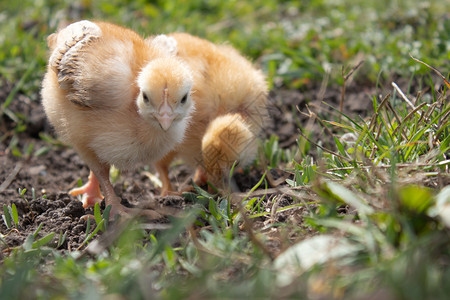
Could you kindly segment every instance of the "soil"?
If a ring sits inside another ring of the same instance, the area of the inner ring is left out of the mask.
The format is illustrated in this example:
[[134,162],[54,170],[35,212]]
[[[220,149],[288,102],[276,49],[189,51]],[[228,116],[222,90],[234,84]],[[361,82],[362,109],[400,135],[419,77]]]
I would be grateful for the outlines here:
[[[87,166],[72,148],[61,145],[53,145],[41,139],[40,134],[44,133],[53,137],[53,131],[47,122],[40,103],[18,94],[8,108],[13,112],[22,114],[27,129],[19,134],[17,141],[12,136],[17,124],[6,115],[0,116],[0,128],[2,139],[0,145],[0,206],[16,204],[19,214],[19,225],[14,229],[7,229],[5,222],[0,221],[0,229],[5,241],[0,247],[3,253],[7,253],[11,248],[22,245],[25,239],[42,224],[38,237],[42,237],[51,232],[65,234],[66,238],[63,244],[58,247],[63,251],[78,249],[86,236],[86,221],[82,216],[91,213],[83,208],[80,201],[75,197],[68,195],[67,191],[76,186],[80,179],[85,181],[89,173]],[[294,146],[298,137],[298,128],[306,126],[313,132],[313,136],[326,139],[317,125],[298,111],[307,112],[307,106],[317,114],[328,114],[330,110],[321,100],[339,108],[342,87],[336,86],[323,89],[316,87],[307,87],[303,91],[279,89],[270,92],[270,105],[268,122],[262,137],[266,138],[272,135],[278,135],[281,147],[286,148]],[[149,166],[138,166],[136,171],[122,173],[114,186],[117,194],[130,206],[142,204],[146,207],[157,208],[170,211],[174,209],[181,210],[190,206],[189,200],[179,196],[159,197],[157,189],[148,176],[148,172],[155,174]],[[366,116],[371,112],[372,96],[378,92],[373,88],[364,88],[353,82],[346,89],[344,110],[347,114]],[[258,182],[264,171],[251,166],[248,172],[238,172],[235,176],[235,181],[241,192],[247,191]],[[180,184],[189,180],[192,170],[181,164],[177,164],[171,168],[170,176],[173,183]],[[303,208],[297,208],[277,215],[272,221],[281,222],[289,221],[301,223]],[[283,195],[269,195],[264,202],[269,206],[276,202],[279,207],[291,205],[293,201],[289,196]],[[33,145],[32,153],[40,153],[40,156],[19,157],[12,149],[19,149],[23,154],[29,145]],[[5,99],[9,92],[8,87],[4,85],[0,90],[0,99]],[[283,172],[272,171],[274,179],[284,176]],[[19,193],[19,189],[28,189],[22,197]],[[155,222],[169,222],[164,218]],[[257,222],[268,221],[264,217]],[[57,244],[57,238],[54,238],[53,245]],[[384,95],[384,91],[377,91]]]

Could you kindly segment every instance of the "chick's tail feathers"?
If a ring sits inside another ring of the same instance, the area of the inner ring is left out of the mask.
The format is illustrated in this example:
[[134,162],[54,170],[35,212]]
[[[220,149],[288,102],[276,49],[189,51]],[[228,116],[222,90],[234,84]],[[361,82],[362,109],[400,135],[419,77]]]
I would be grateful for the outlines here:
[[228,178],[228,173],[236,161],[241,168],[251,163],[256,153],[257,149],[256,136],[259,131],[253,129],[240,113],[229,113],[216,118],[210,123],[202,140],[202,154],[204,170],[208,179],[214,184],[220,184],[222,179]]

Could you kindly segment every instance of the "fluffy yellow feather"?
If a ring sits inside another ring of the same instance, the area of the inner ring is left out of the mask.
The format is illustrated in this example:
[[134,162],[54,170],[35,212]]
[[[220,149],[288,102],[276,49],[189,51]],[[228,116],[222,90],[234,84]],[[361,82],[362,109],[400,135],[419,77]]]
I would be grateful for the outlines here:
[[255,67],[232,47],[227,45],[217,45],[205,40],[183,33],[175,33],[168,36],[176,41],[177,47],[177,56],[184,60],[193,71],[193,78],[194,82],[192,98],[195,103],[196,109],[192,116],[192,120],[188,128],[183,142],[155,165],[163,183],[162,194],[167,194],[173,190],[168,175],[168,169],[171,162],[175,157],[180,157],[188,164],[197,168],[194,179],[198,185],[208,180],[217,185],[223,185],[222,181],[236,160],[243,167],[252,161],[256,153],[256,137],[261,131],[266,114],[267,98],[267,86],[263,73]]
[[159,36],[151,42],[146,41],[133,31],[113,24],[102,22],[81,21],[72,24],[49,36],[48,44],[51,51],[47,72],[43,81],[42,92],[42,102],[49,120],[62,140],[72,145],[88,165],[91,171],[88,183],[82,187],[71,191],[72,195],[83,194],[84,207],[91,206],[103,198],[100,187],[105,197],[106,205],[112,205],[113,213],[126,213],[130,210],[120,205],[120,199],[115,193],[109,179],[109,171],[111,164],[121,169],[128,169],[138,162],[149,163],[159,160],[183,140],[195,104],[191,99],[191,90],[193,83],[192,71],[188,65],[174,55],[176,49],[172,39],[165,36]]

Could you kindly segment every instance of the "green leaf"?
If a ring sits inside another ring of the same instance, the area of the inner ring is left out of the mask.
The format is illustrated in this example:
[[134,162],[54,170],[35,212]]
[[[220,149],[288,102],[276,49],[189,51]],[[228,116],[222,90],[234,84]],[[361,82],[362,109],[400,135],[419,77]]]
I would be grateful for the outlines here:
[[443,141],[441,142],[440,147],[441,152],[443,152],[443,153],[447,151],[449,151],[449,148],[448,150],[450,143],[450,135],[446,136],[448,137],[445,137]]
[[234,162],[230,170],[229,175],[229,177],[230,181],[233,176],[235,167],[236,167],[237,163],[237,161],[234,161]]
[[265,171],[258,183],[250,190],[242,201],[242,202],[246,201],[247,198],[261,185],[265,178],[266,174],[266,173]]
[[[89,232],[88,230],[86,232],[86,236],[79,248],[80,248],[84,245],[90,240],[91,240],[96,233],[102,228],[105,220],[101,220],[99,224],[98,223],[95,229],[94,229],[92,233],[88,234]],[[90,230],[90,219],[88,219],[87,225],[87,229],[88,229]]]
[[59,240],[58,238],[57,248],[60,248],[64,243],[66,239],[67,234],[66,233],[65,231],[64,234],[61,232],[60,231]]
[[341,142],[340,142],[338,138],[334,137],[335,142],[338,149],[341,155],[346,156],[346,152],[344,147]]
[[348,189],[339,184],[330,181],[326,181],[322,186],[328,193],[328,195],[324,195],[322,192],[322,196],[324,196],[330,200],[334,199],[349,205],[358,210],[359,214],[364,215],[370,215],[375,211],[372,207],[368,205],[366,201]]
[[96,204],[95,202],[94,211],[94,218],[97,225],[101,222],[102,218],[102,216],[100,210],[100,206],[98,202]]
[[32,248],[35,249],[40,248],[40,247],[45,245],[49,243],[53,238],[55,234],[54,232],[53,232],[49,234],[34,242],[33,241]]
[[88,236],[87,241],[89,241],[103,226],[105,220],[101,220],[100,222],[91,234]]
[[8,208],[6,204],[3,205],[3,210],[4,214],[2,215],[3,221],[4,219],[5,224],[9,230],[12,226],[11,221],[11,216],[9,212]]
[[192,184],[194,188],[199,195],[204,197],[207,198],[213,198],[213,195],[209,194],[208,192],[204,190],[193,182]]
[[21,158],[22,156],[22,154],[18,148],[13,148],[11,152],[13,155],[13,156]]
[[164,257],[166,263],[169,268],[173,268],[176,264],[176,254],[172,247],[168,245],[166,245],[163,257]]
[[264,200],[266,195],[263,195],[261,198],[255,197],[248,202],[252,201],[254,202],[258,200],[258,202],[254,205],[252,211],[251,209],[251,213],[254,213],[256,210],[259,214],[260,211],[264,209],[264,208],[261,204]]
[[39,157],[40,156],[48,153],[51,149],[51,147],[49,146],[45,146],[43,147],[42,147],[35,151],[34,154],[35,157]]
[[41,222],[40,225],[38,227],[32,235],[34,239],[36,239],[38,234],[42,228],[43,224]]
[[218,210],[221,216],[228,220],[229,218],[229,204],[230,204],[228,200],[226,199],[222,199],[218,204]]
[[192,202],[198,204],[199,204],[205,207],[209,204],[209,198],[206,198],[200,195],[190,192],[183,192],[182,195],[188,202]]
[[295,181],[290,179],[286,179],[285,182],[289,185],[293,187],[296,187],[297,185]]
[[27,191],[27,189],[25,188],[23,189],[19,188],[18,191],[21,198],[23,199],[25,194]]
[[400,201],[403,207],[407,208],[407,209],[416,213],[424,213],[431,205],[433,200],[431,192],[427,188],[414,185],[409,186],[401,187],[398,192],[399,192]]
[[215,200],[214,199],[210,199],[209,202],[209,206],[208,208],[212,216],[218,220],[220,220],[222,218],[220,214],[218,212],[217,208],[217,204]]
[[25,251],[27,251],[32,250],[32,246],[35,240],[35,236],[33,234],[29,234],[31,235],[28,235],[24,242],[22,246]]
[[12,214],[11,214],[15,224],[16,224],[17,227],[18,225],[18,212],[15,204],[13,203],[11,207]]
[[25,156],[27,157],[31,157],[32,152],[34,148],[34,144],[32,143],[30,143],[27,147],[25,151]]
[[109,218],[111,209],[112,207],[112,205],[107,205],[103,213],[103,219],[105,220],[104,225],[104,229],[105,231],[108,227]]

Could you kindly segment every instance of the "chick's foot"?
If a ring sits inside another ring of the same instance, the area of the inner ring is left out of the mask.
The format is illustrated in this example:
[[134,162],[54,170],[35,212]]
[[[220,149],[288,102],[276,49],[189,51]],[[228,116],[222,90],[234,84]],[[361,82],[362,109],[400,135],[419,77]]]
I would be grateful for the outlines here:
[[69,191],[70,195],[74,196],[83,195],[81,200],[84,208],[91,207],[95,206],[96,203],[100,203],[104,198],[101,193],[99,183],[96,177],[91,170],[87,183],[79,188],[75,188]]

